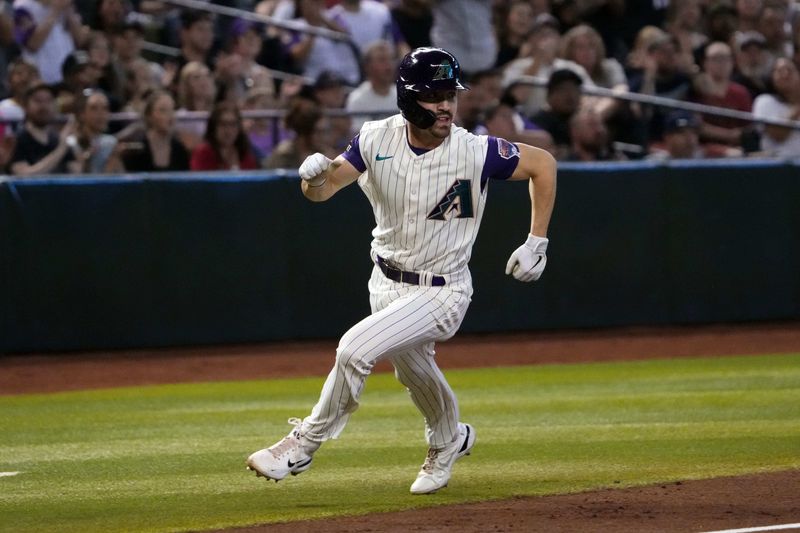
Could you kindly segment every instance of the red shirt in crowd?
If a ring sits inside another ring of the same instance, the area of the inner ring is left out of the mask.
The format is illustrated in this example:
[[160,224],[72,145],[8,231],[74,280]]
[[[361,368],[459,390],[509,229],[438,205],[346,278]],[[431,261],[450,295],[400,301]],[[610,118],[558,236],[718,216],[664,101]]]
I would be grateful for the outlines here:
[[251,170],[259,168],[258,164],[252,151],[248,150],[244,156],[240,159],[238,168],[233,168],[225,163],[211,145],[207,142],[203,142],[194,149],[191,156],[190,168],[194,171],[236,170]]

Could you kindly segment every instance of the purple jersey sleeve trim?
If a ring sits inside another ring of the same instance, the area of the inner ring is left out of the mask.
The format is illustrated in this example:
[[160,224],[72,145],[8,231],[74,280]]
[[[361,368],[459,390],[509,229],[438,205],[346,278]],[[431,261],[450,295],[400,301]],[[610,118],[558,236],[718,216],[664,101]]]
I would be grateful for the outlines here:
[[366,172],[366,165],[360,153],[359,134],[356,134],[350,142],[342,155],[349,162],[360,172]]
[[481,177],[481,190],[485,188],[488,179],[505,180],[512,176],[519,162],[519,149],[517,145],[502,138],[489,136],[488,141],[488,150]]

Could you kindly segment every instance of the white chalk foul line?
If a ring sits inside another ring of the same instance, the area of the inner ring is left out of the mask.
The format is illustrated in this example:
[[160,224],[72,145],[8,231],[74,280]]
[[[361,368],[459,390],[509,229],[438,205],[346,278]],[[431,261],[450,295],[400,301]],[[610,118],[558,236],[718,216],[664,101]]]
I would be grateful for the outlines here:
[[22,472],[0,472],[0,477],[8,477],[15,476],[21,473]]
[[749,533],[767,531],[787,530],[794,529],[800,529],[800,523],[794,523],[792,524],[787,524],[771,526],[755,527],[723,530],[704,532],[705,533]]

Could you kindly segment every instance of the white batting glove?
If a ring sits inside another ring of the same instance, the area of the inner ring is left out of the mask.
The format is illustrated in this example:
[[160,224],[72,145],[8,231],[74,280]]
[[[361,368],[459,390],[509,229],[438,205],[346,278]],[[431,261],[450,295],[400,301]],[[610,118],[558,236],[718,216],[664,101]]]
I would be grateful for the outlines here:
[[302,179],[308,181],[312,181],[325,172],[333,161],[321,153],[315,153],[306,158],[299,168],[299,174]]
[[543,272],[547,261],[546,252],[549,241],[547,238],[540,237],[529,234],[526,242],[512,253],[507,263],[505,273],[513,275],[515,279],[525,282],[535,281],[539,279]]

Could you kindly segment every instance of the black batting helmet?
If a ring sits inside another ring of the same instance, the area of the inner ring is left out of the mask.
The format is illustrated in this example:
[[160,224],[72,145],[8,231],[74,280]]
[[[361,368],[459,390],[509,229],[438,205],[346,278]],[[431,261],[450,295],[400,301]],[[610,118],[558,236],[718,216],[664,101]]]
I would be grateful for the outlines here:
[[438,48],[423,47],[415,49],[404,57],[399,66],[397,80],[397,104],[403,115],[408,121],[420,128],[426,129],[432,126],[436,119],[435,114],[421,107],[417,102],[418,93],[434,91],[463,90],[469,89],[460,82],[461,70],[458,61],[453,55],[445,50]]

